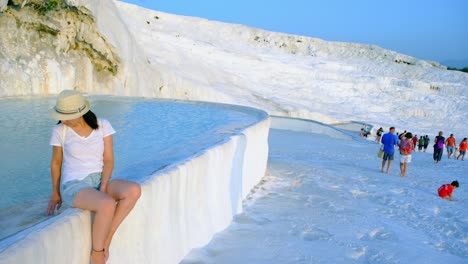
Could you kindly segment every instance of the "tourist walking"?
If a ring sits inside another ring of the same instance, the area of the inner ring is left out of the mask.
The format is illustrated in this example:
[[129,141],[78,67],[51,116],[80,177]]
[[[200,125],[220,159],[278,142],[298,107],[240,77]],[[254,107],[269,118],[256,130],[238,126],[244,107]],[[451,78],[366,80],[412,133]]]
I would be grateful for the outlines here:
[[414,136],[412,139],[413,149],[416,149],[416,147],[418,143],[418,137],[419,136],[415,135]]
[[406,176],[408,166],[411,161],[412,156],[411,155],[413,149],[414,151],[413,138],[412,133],[408,132],[403,135],[403,136],[399,143],[400,155],[400,168],[401,174],[400,173],[401,178]]
[[441,131],[439,131],[438,136],[435,137],[434,142],[434,151],[433,155],[434,163],[438,163],[441,159],[443,154],[443,150],[445,142],[445,138],[443,136],[443,132]]
[[53,147],[53,151],[51,163],[52,194],[45,214],[50,215],[64,203],[68,204],[74,207],[95,212],[92,229],[92,250],[90,254],[91,264],[104,264],[109,256],[109,246],[116,230],[132,209],[140,196],[141,190],[139,184],[121,179],[110,179],[114,167],[113,136],[115,131],[107,119],[98,119],[90,109],[90,104],[79,91],[71,90],[65,90],[59,94],[54,108],[50,110],[50,116],[59,122],[53,129],[50,143]]
[[384,155],[382,161],[381,167],[381,171],[384,172],[384,169],[386,162],[387,164],[386,174],[390,173],[390,169],[394,156],[395,147],[398,143],[398,139],[396,135],[395,134],[395,129],[394,127],[390,127],[389,132],[383,135],[381,141],[384,147],[383,149],[384,151]]
[[379,143],[380,143],[382,135],[384,131],[382,127],[381,127],[377,130],[376,135],[376,142]]
[[424,138],[424,151],[425,153],[430,142],[429,136],[427,135],[425,135]]
[[418,141],[418,151],[421,152],[423,148],[424,144],[425,141],[424,136],[421,136]]
[[453,155],[455,147],[456,147],[456,140],[452,133],[445,141],[447,151],[448,159]]
[[468,139],[466,138],[464,138],[460,144],[459,147],[459,152],[460,152],[458,156],[456,157],[457,161],[461,155],[461,160],[464,160],[464,157],[467,150],[468,143]]

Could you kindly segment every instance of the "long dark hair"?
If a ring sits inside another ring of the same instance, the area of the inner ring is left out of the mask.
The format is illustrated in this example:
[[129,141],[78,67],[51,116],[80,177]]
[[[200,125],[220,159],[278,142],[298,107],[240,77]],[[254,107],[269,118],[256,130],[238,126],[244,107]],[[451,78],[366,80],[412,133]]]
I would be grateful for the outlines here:
[[[99,128],[97,117],[90,109],[86,114],[83,115],[83,118],[86,123],[94,130]],[[60,121],[59,120],[57,124],[59,124],[62,122]]]

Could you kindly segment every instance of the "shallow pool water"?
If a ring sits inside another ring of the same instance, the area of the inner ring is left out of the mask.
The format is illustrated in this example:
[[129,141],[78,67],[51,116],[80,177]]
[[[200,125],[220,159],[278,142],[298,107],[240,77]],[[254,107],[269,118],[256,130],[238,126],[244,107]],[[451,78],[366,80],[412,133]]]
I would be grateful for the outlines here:
[[[223,105],[217,105],[195,102],[188,102],[120,97],[98,96],[89,98],[92,106],[92,110],[98,116],[109,120],[117,132],[114,137],[115,167],[113,177],[132,179],[140,182],[157,170],[190,157],[204,149],[225,140],[230,136],[258,121],[259,116],[242,108]],[[44,211],[51,192],[51,182],[49,165],[51,154],[51,146],[49,146],[50,133],[56,122],[48,117],[48,110],[55,104],[55,97],[29,97],[25,98],[0,98],[0,122],[2,126],[0,133],[0,150],[2,154],[0,161],[0,191],[2,195],[0,202],[0,239],[12,234],[45,219]]]

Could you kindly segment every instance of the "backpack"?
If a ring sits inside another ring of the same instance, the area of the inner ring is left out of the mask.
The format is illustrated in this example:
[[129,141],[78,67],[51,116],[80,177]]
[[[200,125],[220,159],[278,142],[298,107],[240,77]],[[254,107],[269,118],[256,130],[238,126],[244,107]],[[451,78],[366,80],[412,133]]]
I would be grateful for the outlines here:
[[438,138],[437,143],[437,148],[439,149],[443,149],[444,143],[444,141],[442,139]]

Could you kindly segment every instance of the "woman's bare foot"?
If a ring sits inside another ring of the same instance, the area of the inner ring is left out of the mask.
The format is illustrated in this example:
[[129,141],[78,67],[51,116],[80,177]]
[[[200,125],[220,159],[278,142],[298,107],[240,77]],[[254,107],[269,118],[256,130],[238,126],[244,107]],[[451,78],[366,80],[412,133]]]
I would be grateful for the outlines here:
[[93,249],[91,253],[91,263],[94,264],[105,264],[106,261],[105,256],[105,250],[97,251]]
[[110,241],[107,241],[107,239],[104,243],[104,248],[105,252],[104,250],[105,261],[107,261],[109,257],[110,253],[109,249],[110,247]]

